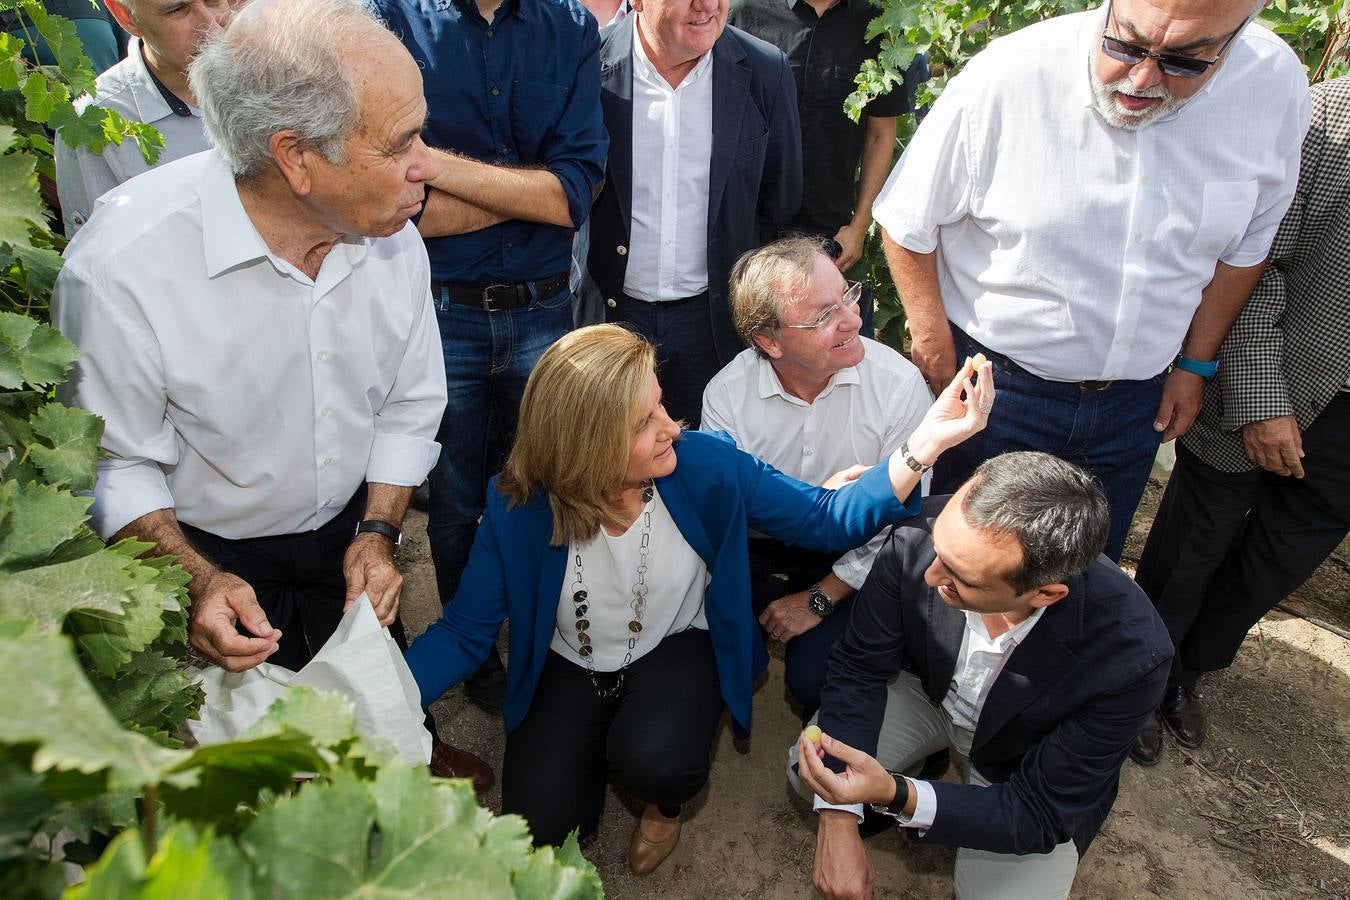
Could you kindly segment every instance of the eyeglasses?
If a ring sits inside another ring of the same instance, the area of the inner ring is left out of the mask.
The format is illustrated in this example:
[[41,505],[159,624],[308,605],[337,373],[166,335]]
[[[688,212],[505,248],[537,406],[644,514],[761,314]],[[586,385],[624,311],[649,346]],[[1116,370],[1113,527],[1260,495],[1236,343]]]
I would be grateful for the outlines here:
[[[1213,59],[1207,60],[1178,54],[1156,53],[1134,44],[1106,34],[1102,38],[1102,52],[1111,58],[1134,67],[1146,59],[1153,59],[1165,75],[1186,78],[1198,77],[1219,61],[1225,51],[1251,19],[1246,19],[1224,42]],[[1108,21],[1115,23],[1112,6],[1108,3]]]
[[815,330],[830,324],[841,309],[858,305],[861,297],[863,286],[861,282],[854,282],[848,285],[839,302],[823,310],[814,322],[810,324],[780,324],[781,328]]

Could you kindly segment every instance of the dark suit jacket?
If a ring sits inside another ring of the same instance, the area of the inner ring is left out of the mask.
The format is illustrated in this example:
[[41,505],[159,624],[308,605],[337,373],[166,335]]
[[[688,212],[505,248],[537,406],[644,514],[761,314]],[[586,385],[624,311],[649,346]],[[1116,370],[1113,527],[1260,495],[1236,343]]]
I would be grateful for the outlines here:
[[[1117,795],[1120,769],[1136,736],[1160,703],[1173,651],[1168,634],[1144,592],[1104,555],[1068,582],[1069,594],[1048,609],[1011,656],[989,692],[974,734],[970,760],[991,786],[933,782],[937,800],[936,821],[926,832],[907,831],[913,840],[1007,853],[1044,853],[1071,837],[1082,855],[1100,828]],[[949,497],[926,499],[921,515],[894,527],[856,600],[846,632],[830,655],[821,701],[820,728],[848,744],[875,755],[889,682],[901,668],[918,675],[929,698],[939,704],[950,687],[965,628],[964,612],[949,607],[923,579],[933,559],[931,525]]]
[[[707,234],[708,287],[716,350],[721,364],[727,364],[743,347],[732,324],[727,287],[730,268],[741,254],[760,245],[761,223],[770,228],[786,223],[796,214],[802,194],[802,160],[795,83],[784,54],[774,46],[728,26],[713,47],[713,137],[711,154]],[[632,48],[636,16],[630,16],[601,34],[601,102],[610,145],[605,184],[591,217],[589,273],[605,302],[621,294],[627,268],[632,188]]]

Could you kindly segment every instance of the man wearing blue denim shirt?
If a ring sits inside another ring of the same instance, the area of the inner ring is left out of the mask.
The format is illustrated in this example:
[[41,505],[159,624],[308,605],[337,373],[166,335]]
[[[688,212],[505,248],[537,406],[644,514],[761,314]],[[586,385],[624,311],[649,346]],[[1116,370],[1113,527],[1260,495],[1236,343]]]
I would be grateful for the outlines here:
[[372,4],[422,67],[429,117],[423,134],[438,163],[418,226],[426,242],[449,387],[449,401],[438,436],[442,453],[430,476],[429,538],[441,597],[453,596],[485,502],[486,480],[498,465],[488,452],[491,419],[509,437],[515,427],[520,398],[528,376],[541,352],[572,326],[568,278],[572,232],[584,222],[602,178],[608,143],[599,108],[598,34],[594,18],[575,0],[373,0]]

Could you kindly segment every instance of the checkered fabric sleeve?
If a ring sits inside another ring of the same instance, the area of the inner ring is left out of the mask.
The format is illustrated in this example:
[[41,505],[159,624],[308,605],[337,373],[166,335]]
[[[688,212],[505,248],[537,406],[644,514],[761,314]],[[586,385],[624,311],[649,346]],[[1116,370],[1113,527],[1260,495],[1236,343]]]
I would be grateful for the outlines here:
[[1350,378],[1350,75],[1311,88],[1311,125],[1304,142],[1297,193],[1275,239],[1269,265],[1220,349],[1220,374],[1207,387],[1202,414],[1181,442],[1205,462],[1223,471],[1245,471],[1254,467],[1243,451],[1241,429],[1246,423],[1292,414],[1304,430]]

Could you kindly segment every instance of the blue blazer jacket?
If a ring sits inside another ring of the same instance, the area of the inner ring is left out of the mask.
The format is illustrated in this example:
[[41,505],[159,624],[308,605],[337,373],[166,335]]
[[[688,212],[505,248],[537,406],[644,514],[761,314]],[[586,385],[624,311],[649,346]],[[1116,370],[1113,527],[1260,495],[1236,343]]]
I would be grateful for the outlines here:
[[[1173,651],[1170,638],[1146,594],[1104,555],[1068,582],[1069,594],[1047,609],[990,687],[971,746],[971,762],[992,784],[987,787],[932,781],[938,806],[934,824],[926,831],[907,830],[910,839],[1002,853],[1045,853],[1072,837],[1081,856],[1102,825],[1117,795],[1120,769],[1137,734],[1160,703]],[[931,526],[949,497],[925,500],[921,514],[896,527],[878,555],[854,605],[846,631],[831,653],[821,697],[820,728],[849,745],[874,755],[890,682],[902,668],[918,676],[929,699],[939,705],[950,688],[965,629],[965,613],[948,606],[923,578],[934,558]]]
[[[784,53],[776,47],[728,25],[712,49],[713,106],[707,230],[708,293],[717,355],[723,366],[744,348],[733,325],[728,296],[729,270],[740,255],[760,245],[765,234],[792,220],[800,206],[803,185],[801,141],[795,82]],[[632,49],[636,16],[629,16],[601,33],[601,103],[610,141],[605,184],[592,213],[588,272],[605,301],[621,294],[627,269],[632,199]]]
[[[705,593],[705,612],[717,662],[721,692],[741,736],[750,732],[752,682],[768,661],[750,604],[747,525],[792,545],[824,549],[859,546],[886,525],[918,511],[918,492],[904,505],[893,496],[886,464],[878,465],[849,486],[833,491],[801,484],[738,449],[722,435],[686,432],[677,445],[678,463],[674,472],[655,483],[682,536],[707,564],[711,578]],[[426,706],[474,671],[487,655],[506,617],[511,620],[506,698],[502,709],[508,733],[523,721],[547,657],[568,562],[567,546],[551,546],[552,520],[547,498],[540,496],[512,509],[495,489],[495,480],[459,587],[440,618],[407,650],[406,657]]]

